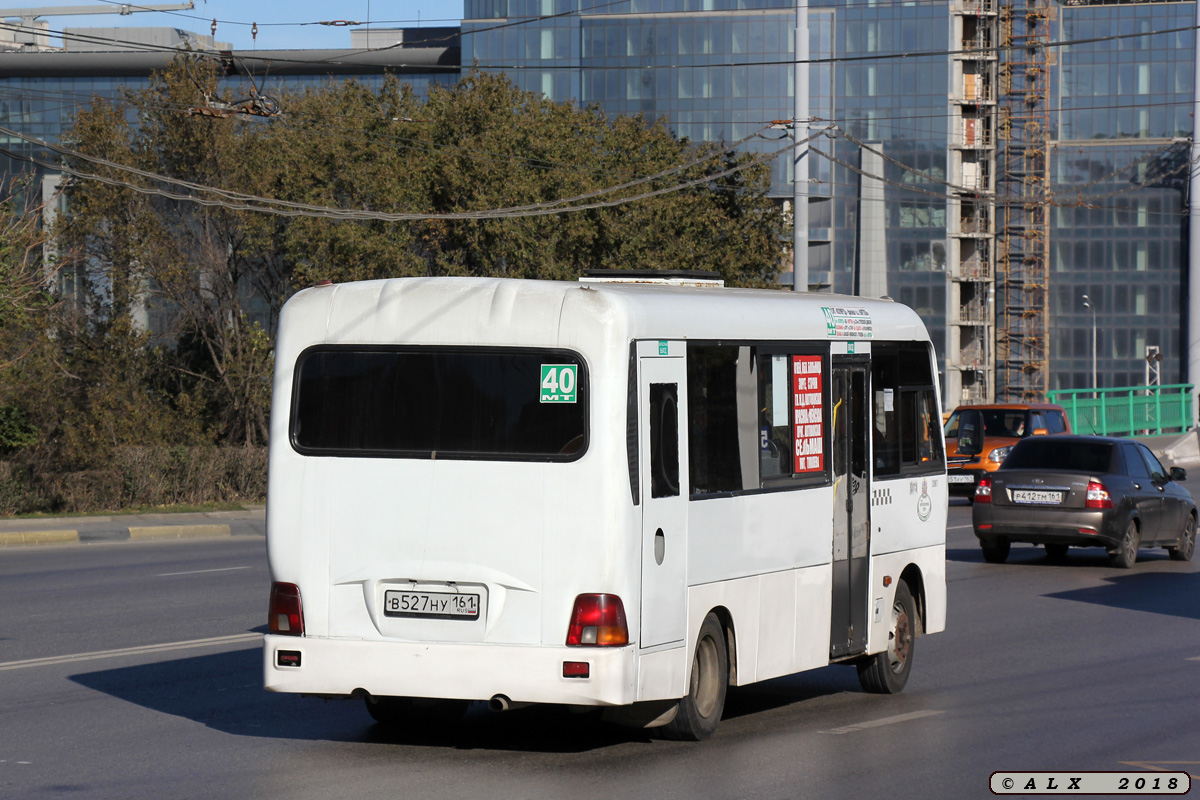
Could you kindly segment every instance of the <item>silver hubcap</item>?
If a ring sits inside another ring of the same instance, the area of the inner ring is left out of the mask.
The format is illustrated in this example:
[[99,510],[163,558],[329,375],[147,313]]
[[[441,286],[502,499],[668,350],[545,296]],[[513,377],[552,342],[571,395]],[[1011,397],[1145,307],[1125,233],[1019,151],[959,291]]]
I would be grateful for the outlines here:
[[1134,524],[1130,523],[1123,541],[1125,560],[1130,561],[1135,560],[1138,548],[1137,539],[1137,530]]
[[720,662],[717,643],[711,636],[705,636],[699,641],[695,655],[691,680],[691,692],[697,712],[704,718],[711,717],[716,708],[719,694],[718,674]]
[[912,638],[911,624],[907,613],[902,603],[896,602],[893,608],[893,624],[888,646],[889,664],[892,671],[897,674],[903,671],[910,653]]

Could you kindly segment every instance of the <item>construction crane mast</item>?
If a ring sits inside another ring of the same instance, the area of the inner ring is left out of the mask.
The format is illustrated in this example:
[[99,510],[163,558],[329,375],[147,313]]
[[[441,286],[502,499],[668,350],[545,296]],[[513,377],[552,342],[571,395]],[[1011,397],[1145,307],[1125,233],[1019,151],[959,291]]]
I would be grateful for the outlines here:
[[1049,177],[1048,131],[1049,54],[1050,27],[1054,7],[1049,0],[1000,0],[1000,42],[998,132],[999,154],[996,294],[996,401],[1039,401],[1045,399],[1049,373],[1048,312],[1049,211],[1047,186]]

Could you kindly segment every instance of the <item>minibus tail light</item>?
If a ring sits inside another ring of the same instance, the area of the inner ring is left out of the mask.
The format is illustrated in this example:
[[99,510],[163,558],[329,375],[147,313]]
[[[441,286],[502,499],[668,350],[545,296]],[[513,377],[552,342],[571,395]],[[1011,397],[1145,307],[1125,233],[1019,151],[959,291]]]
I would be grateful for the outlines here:
[[974,499],[974,503],[990,503],[992,499],[991,495],[992,491],[991,478],[983,477],[979,481],[976,487]]
[[273,634],[300,636],[304,634],[304,622],[299,588],[295,584],[276,582],[272,584],[269,605],[269,632]]
[[1086,490],[1086,507],[1090,509],[1113,509],[1113,505],[1111,497],[1104,485],[1096,481],[1092,481],[1088,483]]
[[618,596],[610,594],[583,594],[576,597],[571,617],[566,642],[568,646],[623,646],[629,643],[627,623],[622,601]]

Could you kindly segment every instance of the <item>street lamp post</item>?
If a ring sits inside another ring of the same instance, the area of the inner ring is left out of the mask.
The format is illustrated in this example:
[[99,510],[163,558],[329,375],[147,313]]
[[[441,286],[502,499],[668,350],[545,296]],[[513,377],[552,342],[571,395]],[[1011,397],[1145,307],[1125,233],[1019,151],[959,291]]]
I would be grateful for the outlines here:
[[1098,396],[1097,363],[1097,336],[1096,309],[1094,305],[1087,294],[1082,295],[1083,306],[1091,310],[1092,314],[1092,380],[1094,393],[1094,397]]

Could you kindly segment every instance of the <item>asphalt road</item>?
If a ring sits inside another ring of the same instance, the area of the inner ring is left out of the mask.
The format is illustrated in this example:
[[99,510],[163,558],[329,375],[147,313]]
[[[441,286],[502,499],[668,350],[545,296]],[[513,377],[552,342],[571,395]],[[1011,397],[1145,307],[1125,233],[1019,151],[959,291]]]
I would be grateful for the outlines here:
[[256,535],[207,540],[11,548],[0,552],[0,797],[5,798],[450,798],[862,798],[989,798],[988,777],[996,770],[1181,770],[1200,776],[1200,564],[1170,562],[1164,551],[1144,549],[1134,570],[1111,570],[1102,552],[1072,551],[1067,565],[1050,565],[1036,548],[1015,545],[1007,565],[984,564],[969,528],[969,506],[954,503],[948,528],[949,619],[947,632],[917,640],[913,675],[902,695],[872,696],[860,691],[853,668],[833,667],[730,691],[725,718],[715,738],[700,744],[667,742],[551,709],[529,709],[495,715],[478,706],[450,733],[412,730],[390,735],[373,724],[360,704],[268,694],[261,689],[259,648],[268,584],[263,540]]

